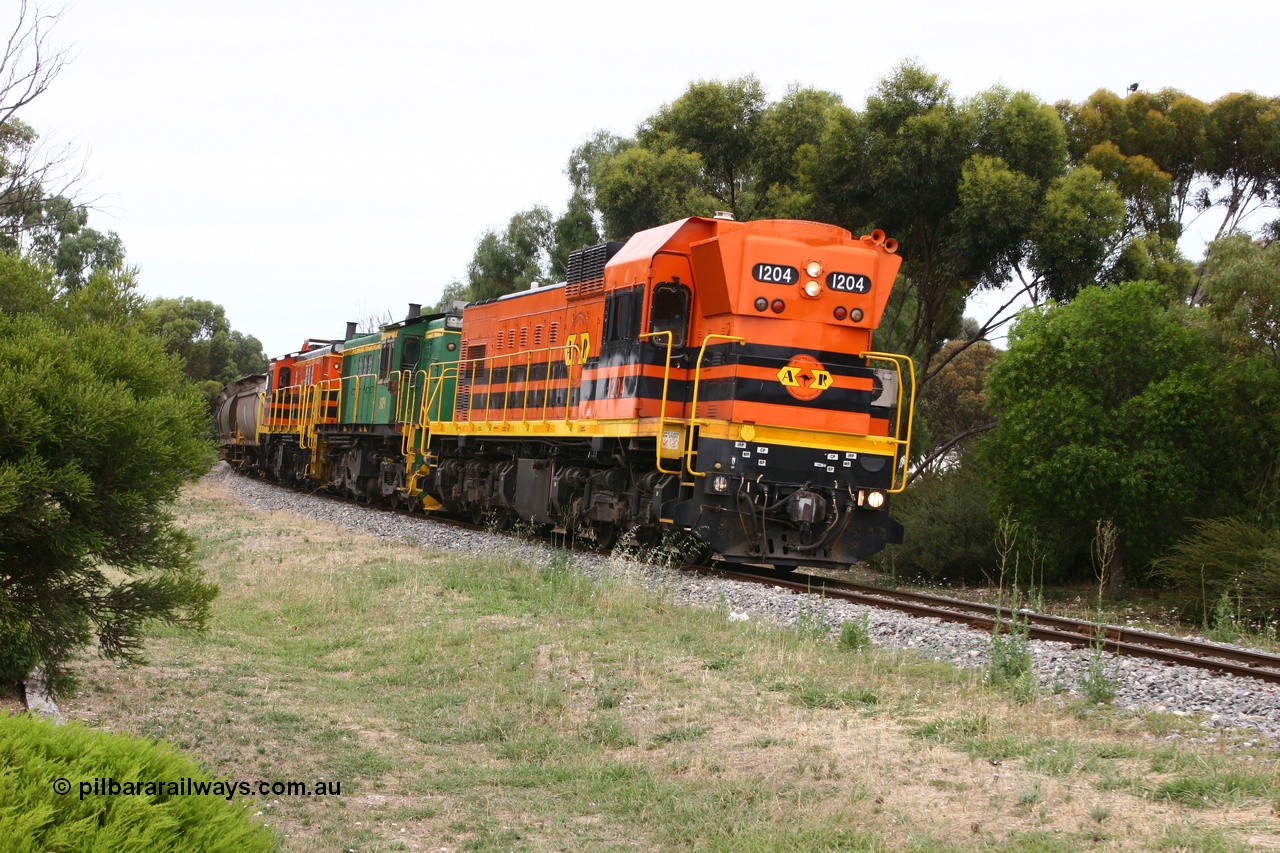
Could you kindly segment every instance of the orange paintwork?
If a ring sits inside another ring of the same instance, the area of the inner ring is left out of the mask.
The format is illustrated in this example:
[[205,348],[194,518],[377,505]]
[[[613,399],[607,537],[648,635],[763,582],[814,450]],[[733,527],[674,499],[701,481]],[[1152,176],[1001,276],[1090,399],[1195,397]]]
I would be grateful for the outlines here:
[[[315,393],[324,394],[327,405],[319,406],[317,423],[337,423],[336,383],[341,379],[341,355],[333,353],[329,341],[311,339],[305,342],[301,350],[271,361],[269,369],[268,404],[263,415],[263,428],[266,432],[291,433],[300,431],[306,414],[303,410],[303,401],[310,401]],[[322,388],[315,391],[309,390],[318,384]]]
[[[529,291],[468,307],[464,314],[463,375],[474,381],[461,383],[457,419],[461,432],[468,421],[622,420],[698,417],[853,434],[886,435],[889,423],[843,406],[826,408],[839,392],[870,392],[872,382],[866,375],[842,375],[834,369],[819,379],[806,373],[798,381],[827,383],[818,394],[804,388],[808,401],[787,395],[777,373],[795,353],[809,353],[811,364],[819,366],[823,352],[856,355],[869,349],[901,262],[881,233],[858,239],[836,226],[794,221],[739,222],[717,219],[691,218],[638,233],[608,262],[603,279]],[[638,285],[645,287],[639,332],[650,332],[653,287],[662,281],[687,285],[693,295],[685,331],[684,366],[673,364],[669,374],[670,388],[684,391],[670,396],[663,414],[659,392],[623,396],[629,378],[645,377],[644,387],[662,387],[665,347],[661,337],[643,345],[646,363],[597,364],[603,339],[606,294]],[[688,394],[699,349],[709,335],[740,337],[759,352],[779,353],[779,364],[705,364],[699,380],[705,390],[718,380],[750,383],[782,398],[774,402],[699,397],[698,412],[689,412]],[[839,292],[827,285],[832,272],[860,282],[866,293]],[[784,283],[758,281],[752,271],[760,263],[796,280]],[[562,400],[568,388],[583,392],[585,382],[590,397],[566,408]],[[817,281],[817,297],[803,295],[804,284]],[[468,409],[470,390],[485,406]],[[476,370],[482,352],[484,364],[499,374]],[[776,298],[786,303],[781,314],[771,310]],[[755,305],[760,297],[770,304],[762,313]],[[821,268],[816,276],[807,275],[811,263]],[[857,308],[862,316],[856,323],[849,317]],[[836,307],[842,308],[846,319],[836,319]]]

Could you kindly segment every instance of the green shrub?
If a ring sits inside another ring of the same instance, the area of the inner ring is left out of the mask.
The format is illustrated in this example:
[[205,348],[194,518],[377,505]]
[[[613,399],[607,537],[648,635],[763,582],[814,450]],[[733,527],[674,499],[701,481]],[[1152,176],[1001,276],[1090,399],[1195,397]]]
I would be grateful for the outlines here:
[[1025,618],[1019,619],[1014,615],[1007,631],[1002,633],[998,625],[993,631],[989,644],[989,662],[986,672],[987,680],[994,686],[1010,688],[1015,698],[1021,701],[1028,701],[1035,696],[1036,684],[1029,644],[1029,624]]
[[845,650],[854,651],[865,649],[871,647],[871,639],[869,622],[870,614],[865,613],[856,619],[843,621],[837,643],[838,647]]
[[121,853],[208,851],[270,851],[275,843],[269,831],[249,821],[247,809],[254,801],[217,795],[115,794],[81,794],[81,783],[92,785],[95,780],[174,783],[212,781],[212,777],[168,745],[92,730],[76,724],[59,725],[24,715],[0,717],[0,838],[9,853],[40,853],[44,851],[111,851]]
[[1224,601],[1235,605],[1236,615],[1247,623],[1252,621],[1265,622],[1280,615],[1280,531],[1237,518],[1223,518],[1198,522],[1192,535],[1179,542],[1155,563],[1156,569],[1187,612],[1192,616],[1216,624],[1222,617],[1214,611],[1217,604]]
[[905,540],[902,545],[892,546],[873,560],[874,567],[901,577],[953,581],[990,579],[990,573],[999,561],[994,546],[996,527],[988,512],[991,494],[987,478],[975,463],[967,461],[963,465],[940,474],[923,477],[913,482],[903,494],[895,498],[892,508],[893,514],[905,527]]
[[1235,597],[1228,591],[1223,591],[1215,604],[1211,618],[1205,618],[1204,633],[1210,640],[1223,643],[1236,643],[1240,638],[1240,601],[1242,594],[1237,586]]
[[[25,620],[26,630],[17,640],[34,642],[47,686],[55,696],[74,683],[69,664],[93,641],[108,659],[138,661],[147,631],[156,623],[195,628],[205,626],[217,590],[194,565],[190,537],[176,525],[169,508],[183,485],[207,472],[213,456],[208,437],[208,409],[175,360],[169,357],[137,309],[141,299],[131,270],[96,271],[80,288],[66,289],[52,278],[52,270],[0,251],[0,306],[17,303],[25,310],[12,314],[0,309],[0,545],[0,588],[9,606]],[[25,652],[5,652],[11,664]],[[7,631],[0,644],[14,640]]]
[[1095,638],[1091,644],[1088,658],[1078,686],[1086,702],[1093,705],[1102,704],[1110,704],[1115,698],[1119,684],[1120,674],[1119,665],[1113,656],[1106,652],[1102,642],[1105,636],[1103,628],[1099,625]]

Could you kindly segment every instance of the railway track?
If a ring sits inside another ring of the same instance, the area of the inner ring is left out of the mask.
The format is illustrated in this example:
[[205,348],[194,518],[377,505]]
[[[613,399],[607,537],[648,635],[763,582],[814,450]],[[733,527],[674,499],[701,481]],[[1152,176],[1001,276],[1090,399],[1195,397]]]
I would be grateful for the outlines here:
[[[1225,647],[1198,640],[1191,640],[1124,627],[1043,614],[924,593],[894,590],[817,576],[755,566],[726,567],[688,564],[683,569],[735,580],[772,585],[800,593],[816,593],[827,597],[965,625],[988,632],[995,630],[1009,631],[1015,618],[1032,639],[1061,642],[1080,647],[1097,643],[1108,652],[1210,670],[1218,673],[1280,683],[1280,656]],[[422,514],[318,491],[308,494],[337,503],[378,509],[417,519],[427,518]],[[429,517],[434,522],[468,530],[490,530],[488,526],[437,514]],[[571,549],[606,554],[608,549],[598,549],[588,538],[574,541]]]
[[734,569],[690,566],[695,570],[730,579],[769,584],[802,593],[815,593],[831,598],[963,624],[985,631],[1009,631],[1016,619],[1032,639],[1061,642],[1081,647],[1097,643],[1108,652],[1211,670],[1218,673],[1280,683],[1280,656],[1225,647],[1202,641],[1186,639],[1123,627],[1043,614],[928,594],[886,589],[822,577],[755,567]]

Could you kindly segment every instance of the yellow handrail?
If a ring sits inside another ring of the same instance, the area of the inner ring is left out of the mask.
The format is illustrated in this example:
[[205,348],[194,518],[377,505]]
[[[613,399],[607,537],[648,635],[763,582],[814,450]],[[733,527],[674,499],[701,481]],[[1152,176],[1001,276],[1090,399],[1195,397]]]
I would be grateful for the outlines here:
[[[573,388],[572,377],[572,368],[574,364],[583,365],[582,369],[585,370],[585,361],[583,348],[580,346],[577,335],[571,335],[569,341],[563,345],[566,361],[565,394],[565,425],[571,424],[571,405]],[[550,361],[547,370],[550,372]]]
[[[424,374],[424,392],[420,406],[417,424],[420,430],[417,451],[424,457],[427,453],[426,443],[429,437],[432,424],[441,422],[444,386],[451,377],[457,383],[459,373],[458,362],[432,364],[427,371],[418,371]],[[434,405],[436,409],[436,417],[432,417],[431,410]],[[439,375],[433,377],[433,373],[438,367]],[[454,423],[456,421],[456,401],[455,397]]]
[[[414,392],[414,383],[418,373],[423,371],[401,371],[401,392],[397,398],[397,420],[401,425],[402,433],[401,456],[408,458],[412,449],[412,436],[414,428],[418,426],[417,422],[412,419],[413,414],[412,407]],[[409,375],[406,383],[405,374]]]
[[686,469],[691,476],[698,477],[707,477],[706,472],[700,472],[693,469],[693,457],[697,454],[693,447],[695,430],[699,422],[697,415],[697,405],[702,363],[708,344],[714,339],[737,343],[741,346],[746,344],[745,338],[720,334],[710,334],[704,338],[695,367],[695,373],[690,411],[690,417],[688,429],[686,460]]
[[[531,383],[532,351],[526,351],[524,381],[523,379],[524,390],[521,409],[523,414],[527,416],[528,406],[529,387]],[[527,417],[522,417],[522,422],[527,422]]]
[[[526,373],[522,383],[524,387],[521,424],[529,423],[527,402],[531,379],[532,355],[542,353],[547,353],[546,365],[548,374],[544,377],[542,424],[549,424],[548,413],[553,365],[557,361],[551,357],[553,353],[562,353],[567,368],[582,362],[583,348],[576,340],[571,340],[565,344],[501,354],[489,355],[479,358],[464,359],[456,363],[459,383],[464,368],[470,371],[471,377],[469,388],[476,386],[475,376],[482,370],[487,371],[484,384],[489,390],[486,394],[483,423],[490,426],[496,423],[504,427],[509,426],[511,422],[509,418],[510,386],[516,384],[512,377],[513,360],[521,356],[526,358]],[[493,381],[495,363],[499,360],[505,361],[506,376],[502,384],[504,388],[500,421],[490,417],[489,412],[497,408],[493,403],[493,387],[499,383]],[[572,420],[570,399],[572,391],[571,374],[567,371],[565,388],[566,392],[564,421],[567,425]],[[475,423],[475,407],[473,399],[469,399],[466,421],[460,421],[455,410],[454,423]],[[446,377],[442,374],[438,381],[443,382]]]
[[309,429],[312,425],[310,408],[314,385],[303,388],[301,396],[298,423],[298,440],[300,449],[313,449],[308,440],[312,437]]
[[666,420],[665,415],[668,398],[668,390],[673,344],[673,333],[670,329],[664,331],[641,334],[638,338],[642,341],[665,335],[666,339],[666,353],[663,384],[657,435],[655,443],[656,468],[660,473],[669,474],[679,474],[680,470],[670,471],[662,467],[662,445]]
[[371,423],[376,413],[376,402],[377,374],[371,373],[355,374],[340,378],[340,382],[350,381],[353,385],[354,390],[353,399],[353,406],[351,414],[352,423],[360,423],[359,409],[362,392],[362,379],[372,379],[373,390],[375,405],[371,405],[370,418]]
[[505,356],[506,360],[506,370],[504,382],[502,417],[501,423],[504,428],[509,426],[508,415],[509,403],[511,394],[510,389],[512,384],[512,360],[514,353],[510,353]]
[[[422,390],[414,425],[418,431],[418,443],[416,451],[419,455],[425,455],[431,420],[429,412],[429,402],[433,392],[433,387],[431,381],[431,371],[436,365],[431,363],[426,370],[420,369],[415,372],[415,380],[421,374]],[[415,449],[411,438],[404,447],[404,454],[407,458]]]
[[[869,351],[859,353],[861,358],[892,363],[898,377],[899,391],[894,426],[894,436],[889,439],[895,447],[894,469],[891,475],[889,494],[901,493],[905,488],[907,481],[907,463],[909,459],[909,448],[912,435],[914,412],[914,404],[917,391],[913,360],[906,355]],[[907,412],[905,438],[903,436],[903,423],[902,412],[904,399],[902,378],[904,362],[906,367],[906,372],[911,380],[910,400]],[[903,456],[898,458],[899,450]]]
[[[262,443],[259,437],[263,431],[262,424],[263,414],[266,407],[266,394],[265,389],[258,393],[258,403],[257,410],[255,414],[255,442]],[[235,402],[233,399],[232,406],[234,412]],[[237,423],[237,433],[239,433],[239,428]]]
[[[548,409],[549,407],[551,379],[552,372],[551,367],[552,361],[548,355],[544,380],[542,416],[542,423],[544,427],[549,427]],[[566,370],[566,379],[568,374]]]

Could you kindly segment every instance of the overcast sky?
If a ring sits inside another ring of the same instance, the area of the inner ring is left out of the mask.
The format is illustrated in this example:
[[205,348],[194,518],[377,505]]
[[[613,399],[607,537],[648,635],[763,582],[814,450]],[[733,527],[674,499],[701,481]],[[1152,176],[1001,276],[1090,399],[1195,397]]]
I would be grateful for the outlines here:
[[[915,59],[966,97],[998,83],[1053,101],[1083,99],[1097,89],[1176,87],[1207,101],[1234,90],[1280,95],[1280,64],[1274,48],[1280,9],[1276,0],[1057,2],[714,2],[653,0],[624,4],[573,2],[328,2],[324,0],[74,0],[50,38],[73,47],[75,59],[23,117],[51,142],[76,142],[91,180],[79,195],[97,200],[90,225],[119,233],[146,295],[208,298],[225,306],[234,329],[258,336],[270,356],[296,349],[308,336],[339,337],[346,322],[391,310],[398,319],[409,302],[434,303],[445,284],[461,277],[483,231],[503,228],[512,213],[540,204],[560,213],[570,193],[564,168],[571,151],[599,128],[630,136],[639,121],[679,97],[691,81],[756,75],[773,101],[792,83],[835,91],[854,109],[903,59]],[[18,0],[0,0],[14,21]]]

